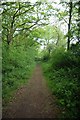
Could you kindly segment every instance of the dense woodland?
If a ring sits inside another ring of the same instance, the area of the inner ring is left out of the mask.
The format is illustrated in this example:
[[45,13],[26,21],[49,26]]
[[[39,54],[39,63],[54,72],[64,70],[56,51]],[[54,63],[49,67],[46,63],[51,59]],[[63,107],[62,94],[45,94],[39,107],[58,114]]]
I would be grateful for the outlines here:
[[43,75],[45,76],[47,83],[50,88],[52,92],[52,94],[55,94],[58,100],[57,99],[57,103],[63,110],[61,117],[62,116],[66,118],[69,117],[69,118],[73,118],[80,117],[79,109],[80,107],[80,102],[79,98],[80,94],[80,13],[80,2],[79,0],[75,0],[67,2],[66,1],[68,0],[62,0],[58,3],[53,1],[52,3],[47,1],[42,2],[38,2],[38,1],[33,3],[31,2],[2,2],[2,7],[1,11],[2,17],[2,75],[3,73],[2,80],[3,86],[2,88],[3,106],[7,105],[7,104],[12,97],[14,93],[21,85],[26,84],[31,75],[34,70],[36,64],[41,64],[41,65],[43,69]]

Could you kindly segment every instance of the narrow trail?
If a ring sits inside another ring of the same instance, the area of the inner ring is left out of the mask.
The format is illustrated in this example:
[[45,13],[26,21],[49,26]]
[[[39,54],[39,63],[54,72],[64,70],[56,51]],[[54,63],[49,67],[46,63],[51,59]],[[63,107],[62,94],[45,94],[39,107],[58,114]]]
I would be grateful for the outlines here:
[[37,65],[34,72],[32,77],[28,82],[28,84],[23,86],[23,87],[18,90],[14,97],[13,101],[9,103],[9,105],[4,109],[3,110],[3,118],[58,118],[59,112],[60,114],[60,109],[58,107],[55,102],[55,96],[52,95],[48,88],[46,84],[46,82],[43,77],[41,67],[38,65]]

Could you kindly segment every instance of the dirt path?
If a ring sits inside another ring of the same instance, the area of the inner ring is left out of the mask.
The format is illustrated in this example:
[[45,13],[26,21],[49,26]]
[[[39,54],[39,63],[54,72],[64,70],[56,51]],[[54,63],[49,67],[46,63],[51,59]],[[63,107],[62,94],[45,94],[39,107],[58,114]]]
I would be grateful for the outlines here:
[[38,65],[37,65],[33,74],[32,78],[29,80],[28,84],[19,89],[16,94],[14,98],[16,98],[4,109],[3,110],[3,118],[57,118],[59,113],[60,113],[60,109],[57,106],[55,102],[55,97],[53,96],[52,95],[49,90],[46,84],[46,82],[43,77],[41,67]]

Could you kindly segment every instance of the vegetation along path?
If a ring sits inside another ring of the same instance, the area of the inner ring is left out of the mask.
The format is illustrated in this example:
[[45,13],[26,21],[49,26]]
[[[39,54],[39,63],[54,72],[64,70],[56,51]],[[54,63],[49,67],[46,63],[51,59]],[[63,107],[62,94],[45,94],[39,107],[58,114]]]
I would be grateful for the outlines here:
[[48,88],[46,84],[46,82],[43,77],[42,72],[40,65],[37,65],[35,69],[32,77],[29,81],[27,85],[26,87],[26,85],[19,89],[15,95],[14,100],[11,101],[13,102],[10,102],[8,106],[4,109],[3,110],[3,118],[57,118],[60,112],[60,110],[56,104],[55,100],[55,96],[52,95]]

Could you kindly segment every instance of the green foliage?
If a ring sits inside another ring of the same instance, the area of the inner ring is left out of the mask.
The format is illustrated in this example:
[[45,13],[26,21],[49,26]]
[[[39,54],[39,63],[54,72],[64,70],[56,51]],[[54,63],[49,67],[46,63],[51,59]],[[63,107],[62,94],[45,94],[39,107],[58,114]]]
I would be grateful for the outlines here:
[[[27,82],[27,78],[28,79],[35,64],[35,56],[37,56],[37,50],[39,46],[38,41],[35,39],[38,39],[39,35],[39,32],[37,32],[36,28],[42,25],[47,24],[46,19],[48,20],[49,19],[48,16],[49,13],[47,11],[48,5],[46,4],[44,4],[40,2],[33,3],[29,2],[3,2],[2,5],[2,32],[3,50],[3,64],[2,62],[3,67],[2,71],[3,77],[2,79],[3,83],[3,104],[8,102],[8,101],[16,89],[24,83]],[[41,21],[45,19],[45,21],[41,22]],[[44,6],[46,5],[46,7]]]
[[56,50],[52,53],[51,60],[46,63],[43,63],[42,67],[43,65],[44,74],[47,78],[47,82],[49,86],[52,91],[52,93],[56,95],[58,99],[57,103],[62,107],[62,113],[61,117],[66,118],[74,118],[79,117],[79,113],[80,103],[79,99],[80,93],[80,76],[79,72],[80,70],[79,57],[76,57],[74,53],[71,51],[67,51],[69,52],[62,50],[64,49],[58,49]]
[[[25,83],[27,83],[27,81],[31,73],[33,68],[34,68],[35,62],[34,63],[35,57],[35,51],[33,47],[31,49],[30,47],[26,48],[26,51],[22,46],[17,48],[13,46],[9,46],[12,48],[7,49],[7,48],[3,46],[3,70],[2,68],[3,77],[2,82],[3,80],[3,105],[5,105],[13,94],[16,89],[20,86]],[[33,50],[33,54],[32,52]]]
[[48,61],[50,57],[48,52],[46,51],[44,51],[44,54],[42,60],[46,62]]
[[[71,27],[66,36],[67,37],[71,40],[75,40],[76,39],[79,43],[80,41],[80,37],[79,30],[80,32],[79,21],[79,15],[80,11],[79,2],[76,2],[72,1],[73,5],[71,20],[70,24],[66,21],[69,21],[69,5],[70,3],[64,1],[60,4],[64,7],[63,8],[62,10],[59,5],[59,9],[55,8],[57,2],[52,2],[55,4],[52,4],[43,0],[45,2],[38,2],[34,3],[28,2],[3,2],[2,4],[3,8],[2,13],[2,29],[3,35],[2,34],[3,43],[3,59],[2,66],[3,66],[2,70],[3,78],[2,77],[3,85],[3,105],[8,102],[8,101],[16,89],[23,84],[26,83],[35,65],[35,61],[40,62],[41,60],[46,61],[43,65],[44,72],[48,79],[48,83],[52,91],[59,99],[58,103],[61,105],[64,110],[63,113],[65,117],[76,117],[79,115],[79,111],[77,108],[78,105],[80,107],[79,97],[80,95],[80,73],[79,75],[80,67],[80,44],[71,45],[70,51],[67,52],[62,46],[67,44],[64,38],[64,36],[59,26],[62,24],[67,27]],[[41,53],[41,58],[37,53],[39,50],[40,45],[43,45],[44,47],[43,53]],[[53,22],[55,24],[52,24],[52,20]]]
[[57,48],[56,50],[52,52],[52,58],[51,59],[52,67],[56,69],[63,68],[67,69],[66,68],[68,67],[71,68],[75,66],[76,66],[80,65],[77,63],[79,63],[78,58],[71,52],[69,51],[67,52],[63,50],[65,49],[61,48]]

